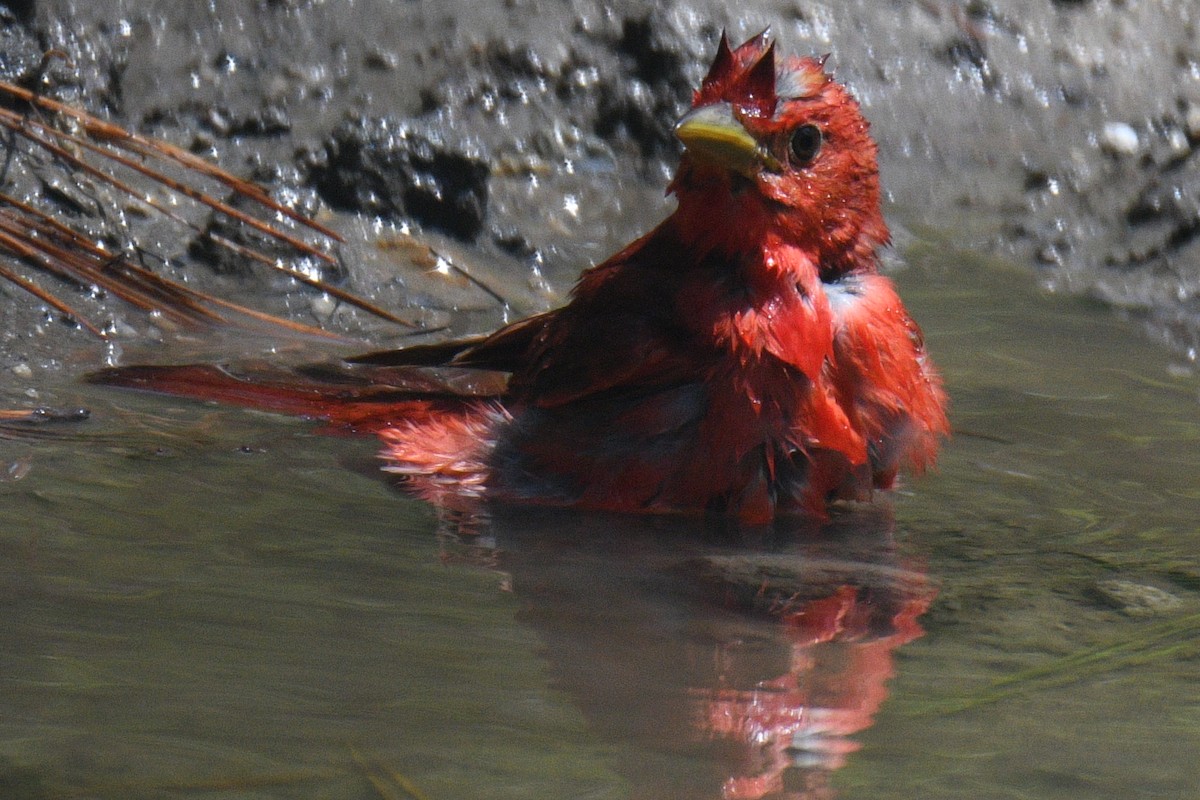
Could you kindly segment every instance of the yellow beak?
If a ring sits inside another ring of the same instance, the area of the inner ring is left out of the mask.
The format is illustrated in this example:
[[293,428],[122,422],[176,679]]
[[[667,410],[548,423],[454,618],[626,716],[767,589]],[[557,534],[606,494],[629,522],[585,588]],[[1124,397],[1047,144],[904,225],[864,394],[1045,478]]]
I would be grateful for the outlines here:
[[717,103],[692,110],[681,118],[676,125],[674,131],[692,157],[700,162],[734,171],[750,177],[761,167],[762,152],[758,143],[734,116],[732,106],[728,103]]

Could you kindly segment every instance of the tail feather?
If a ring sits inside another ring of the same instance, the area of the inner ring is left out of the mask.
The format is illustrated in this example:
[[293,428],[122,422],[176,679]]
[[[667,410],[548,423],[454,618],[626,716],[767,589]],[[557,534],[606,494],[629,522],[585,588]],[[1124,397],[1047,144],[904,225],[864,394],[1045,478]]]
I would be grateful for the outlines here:
[[427,419],[434,412],[448,413],[479,404],[481,398],[459,395],[448,389],[437,390],[432,381],[413,381],[414,387],[356,383],[322,382],[295,373],[274,371],[263,374],[236,375],[223,367],[211,365],[180,365],[176,366],[137,366],[108,369],[88,375],[88,380],[93,383],[220,403],[326,421],[337,427],[367,434],[375,433],[401,423]]
[[491,473],[489,463],[497,426],[511,420],[497,396],[456,392],[453,383],[419,375],[394,375],[402,386],[343,381],[335,374],[324,380],[297,373],[276,371],[239,375],[213,365],[139,366],[109,369],[88,376],[94,383],[215,402],[327,421],[336,430],[379,435],[384,443],[384,469],[399,475],[412,492],[441,506],[466,508],[480,500]]

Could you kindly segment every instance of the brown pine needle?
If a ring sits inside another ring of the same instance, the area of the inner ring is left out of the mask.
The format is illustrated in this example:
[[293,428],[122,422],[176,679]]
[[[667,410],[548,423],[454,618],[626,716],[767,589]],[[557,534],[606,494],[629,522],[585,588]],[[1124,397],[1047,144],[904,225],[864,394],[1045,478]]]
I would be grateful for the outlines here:
[[[203,293],[158,275],[118,254],[114,254],[86,240],[40,211],[28,208],[30,219],[14,219],[0,208],[0,246],[49,272],[85,285],[96,285],[142,310],[159,310],[168,318],[182,324],[220,323],[230,321],[207,306],[224,308],[257,321],[283,327],[294,332],[336,339],[344,338],[315,327],[273,316]],[[1,267],[0,276],[14,282],[102,337],[102,333],[75,310],[26,278]],[[55,243],[58,237],[68,239],[73,250]],[[14,204],[24,211],[28,207],[14,199]],[[0,200],[12,199],[0,193]]]
[[[69,105],[8,82],[0,81],[0,93],[28,104],[29,108],[69,118],[79,123],[81,132],[67,132],[39,114],[0,108],[0,126],[15,136],[20,136],[70,170],[96,180],[133,199],[137,204],[201,235],[237,255],[263,265],[384,320],[415,329],[420,323],[400,317],[365,299],[308,274],[262,252],[202,228],[173,209],[171,203],[145,194],[112,170],[124,170],[147,178],[178,196],[186,197],[301,254],[337,266],[336,256],[261,218],[235,207],[190,182],[197,178],[215,181],[243,197],[336,243],[345,240],[335,231],[272,198],[262,186],[236,176],[180,147],[135,133]],[[135,263],[128,254],[114,253],[56,217],[6,193],[0,192],[0,250],[43,272],[84,287],[96,287],[145,312],[157,312],[177,325],[263,323],[306,335],[344,339],[313,326],[294,322],[194,290]],[[8,266],[0,264],[0,279],[9,281],[102,339],[106,337],[100,327],[46,288]],[[165,174],[155,164],[183,169],[182,179]]]
[[285,266],[250,248],[239,244],[219,235],[210,233],[209,238],[236,253],[250,259],[258,261],[296,280],[326,293],[338,299],[348,303],[384,320],[412,328],[419,327],[419,324],[411,320],[399,317],[377,305],[319,279],[310,276],[301,271]]
[[[268,314],[195,290],[162,277],[125,259],[113,259],[102,270],[82,269],[71,273],[72,277],[92,282],[142,310],[159,310],[168,318],[180,324],[231,323],[231,319],[205,306],[222,308],[258,322],[286,329],[295,333],[341,341],[346,338],[313,326]],[[0,276],[13,282],[74,319],[101,338],[106,338],[105,334],[73,308],[59,300],[28,279],[0,266]],[[52,262],[46,254],[34,251],[30,255],[30,259],[48,262],[47,271],[62,272],[66,264]],[[29,247],[24,243],[7,241],[8,235],[0,230],[0,245],[23,252]]]
[[[75,309],[60,300],[29,279],[12,271],[6,267],[0,265],[0,277],[10,281],[61,313],[69,317],[99,338],[103,339],[107,338],[106,334],[98,327],[83,316]],[[0,233],[0,246],[8,246],[6,234]]]
[[90,135],[144,155],[156,155],[179,164],[192,172],[208,176],[241,194],[327,237],[339,242],[345,241],[337,232],[274,200],[258,185],[237,177],[193,154],[169,143],[145,137],[93,116],[86,112],[11,83],[0,81],[0,91],[43,109],[62,114],[80,122]]
[[[0,122],[78,169],[149,205],[177,221],[184,221],[150,198],[139,195],[135,189],[84,160],[48,138],[52,136],[107,158],[176,192],[291,246],[298,251],[336,265],[336,259],[322,250],[195,188],[135,161],[87,140],[56,129],[39,120],[22,117],[14,112],[0,109]],[[39,134],[29,128],[35,126],[43,133]]]
[[[382,319],[408,327],[419,327],[414,321],[402,318],[358,296],[284,265],[259,252],[209,232],[208,237],[213,241],[240,255],[254,260]],[[316,256],[330,263],[336,263],[332,256],[292,237],[280,233],[256,219],[187,187],[183,187],[184,193],[202,202],[259,230],[282,240],[306,254]],[[27,138],[91,175],[134,197],[139,197],[131,186],[102,172],[40,136],[32,135]],[[25,212],[43,219],[61,231],[69,233],[73,242],[97,252],[96,248],[75,232],[25,203],[0,192],[0,199],[20,208]],[[173,220],[203,234],[199,227],[187,221],[153,198],[142,197],[141,201]],[[8,113],[0,108],[0,125],[12,121]],[[107,287],[115,294],[129,300],[117,287]],[[78,144],[91,148],[95,146],[79,140]],[[145,171],[148,176],[163,178],[150,171]],[[184,186],[172,180],[171,188]],[[146,305],[134,303],[146,311]],[[131,164],[140,171],[144,169]]]
[[[106,290],[144,311],[160,310],[166,317],[182,323],[217,322],[220,317],[191,300],[195,293],[164,278],[148,273],[150,279],[139,281],[109,269],[123,260],[121,256],[110,255],[105,251],[93,252],[85,256],[86,250],[61,247],[49,238],[37,236],[11,220],[0,214],[0,245],[19,257],[45,271],[86,286],[94,285]],[[40,298],[62,312],[78,318],[78,314],[63,302],[34,292]],[[31,282],[23,278],[15,281],[29,292]],[[13,280],[11,270],[7,270],[4,277]]]

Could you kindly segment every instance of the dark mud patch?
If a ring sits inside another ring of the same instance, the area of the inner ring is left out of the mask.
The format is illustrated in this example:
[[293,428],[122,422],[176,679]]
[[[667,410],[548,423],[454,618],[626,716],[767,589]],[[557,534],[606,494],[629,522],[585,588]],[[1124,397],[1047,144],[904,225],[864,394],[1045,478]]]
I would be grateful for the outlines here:
[[483,160],[453,149],[434,138],[415,131],[402,121],[388,118],[367,118],[345,121],[334,130],[323,149],[312,155],[308,179],[332,209],[378,217],[400,223],[411,221],[470,242],[482,231],[487,212],[489,165]]

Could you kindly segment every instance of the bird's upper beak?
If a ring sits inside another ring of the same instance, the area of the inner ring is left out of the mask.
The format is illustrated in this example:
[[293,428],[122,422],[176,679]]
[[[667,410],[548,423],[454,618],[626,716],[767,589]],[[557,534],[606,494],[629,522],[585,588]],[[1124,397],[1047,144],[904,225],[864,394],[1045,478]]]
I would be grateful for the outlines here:
[[750,177],[762,166],[762,151],[758,142],[735,117],[730,103],[722,102],[696,108],[683,116],[676,125],[673,131],[696,161],[731,170]]

